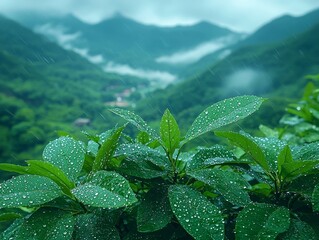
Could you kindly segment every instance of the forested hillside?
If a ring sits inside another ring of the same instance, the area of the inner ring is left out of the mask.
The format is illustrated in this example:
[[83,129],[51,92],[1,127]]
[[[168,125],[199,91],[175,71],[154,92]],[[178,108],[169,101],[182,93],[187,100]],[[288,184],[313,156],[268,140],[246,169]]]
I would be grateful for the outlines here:
[[74,122],[81,117],[89,120],[89,126],[81,126],[85,129],[103,129],[114,124],[109,117],[106,121],[107,112],[104,102],[112,100],[114,94],[136,85],[136,81],[103,72],[100,68],[74,53],[63,49],[45,38],[36,34],[14,22],[0,16],[0,136],[1,140],[0,151],[0,161],[13,161],[39,157],[43,149],[43,144],[47,142],[61,130],[66,131],[78,131],[82,128],[75,127]]

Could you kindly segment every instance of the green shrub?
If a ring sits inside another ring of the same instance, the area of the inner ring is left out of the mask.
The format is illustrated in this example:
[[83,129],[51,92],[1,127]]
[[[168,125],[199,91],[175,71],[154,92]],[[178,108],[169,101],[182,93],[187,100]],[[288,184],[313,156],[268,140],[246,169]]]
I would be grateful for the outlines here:
[[[190,127],[185,136],[181,136],[178,124],[170,112],[166,110],[161,120],[159,134],[155,131],[140,117],[129,111],[115,108],[109,110],[136,126],[139,132],[135,139],[123,133],[126,125],[117,127],[98,135],[87,135],[88,141],[84,143],[68,136],[62,137],[49,143],[43,151],[43,160],[29,160],[25,166],[2,163],[0,169],[21,174],[0,184],[1,221],[14,221],[2,234],[2,239],[123,239],[127,240],[140,239],[246,239],[318,239],[317,227],[319,206],[318,143],[290,146],[285,142],[275,137],[254,137],[244,132],[234,132],[216,131],[221,127],[247,117],[259,108],[264,99],[253,96],[241,96],[219,102],[209,107],[198,116]],[[230,146],[214,145],[208,148],[199,147],[193,151],[184,152],[185,144],[213,130],[217,136],[229,139]]]

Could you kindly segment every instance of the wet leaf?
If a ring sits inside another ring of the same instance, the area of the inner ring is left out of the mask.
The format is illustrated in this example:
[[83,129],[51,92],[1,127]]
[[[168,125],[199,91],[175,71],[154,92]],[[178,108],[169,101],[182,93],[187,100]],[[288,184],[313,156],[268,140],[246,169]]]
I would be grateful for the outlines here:
[[20,218],[18,219],[17,219],[4,231],[0,234],[0,239],[3,240],[15,240],[15,234],[16,234],[23,223],[24,221],[24,219]]
[[291,149],[292,151],[293,159],[298,160],[315,160],[318,158],[319,154],[319,143],[317,142],[313,143],[312,143],[300,146],[295,146]]
[[23,206],[28,207],[32,206],[36,206],[50,201],[62,195],[62,192],[59,186],[54,182],[52,180],[45,177],[33,175],[22,175],[13,178],[0,184],[0,208],[16,207]]
[[120,137],[123,130],[124,130],[125,126],[116,129],[113,134],[110,135],[104,142],[101,146],[97,153],[92,169],[94,171],[96,171],[104,169],[109,166],[109,161],[110,161],[115,151],[118,144],[118,141]]
[[237,146],[241,148],[250,155],[255,162],[263,168],[266,172],[270,172],[270,168],[265,156],[261,148],[252,140],[248,137],[239,133],[231,132],[223,132],[219,131],[214,133],[216,134],[216,135],[221,137],[225,137],[226,138],[232,142]]
[[294,162],[293,161],[293,160],[292,156],[291,151],[288,145],[286,146],[285,146],[279,154],[278,157],[278,172],[281,173],[281,169],[283,164],[288,163]]
[[310,200],[313,193],[315,186],[319,184],[319,174],[314,174],[312,175],[303,175],[299,177],[292,180],[289,185],[289,191],[291,191],[306,195]]
[[315,232],[314,231],[310,225],[309,225],[305,222],[295,219],[291,219],[291,223],[289,228],[287,232],[281,235],[280,239],[283,240],[314,240],[318,239]]
[[266,239],[275,239],[279,234],[284,232],[288,230],[290,223],[290,215],[289,210],[283,207],[279,207],[275,205],[266,204],[262,203],[252,203],[243,209],[239,214],[236,221],[236,239],[241,240],[241,239],[245,240]]
[[137,217],[137,224],[139,232],[153,232],[161,229],[165,227],[170,222],[173,215],[170,205],[168,197],[168,188],[154,188],[149,191],[142,200],[138,208]]
[[29,174],[37,175],[47,177],[49,178],[59,185],[66,194],[69,194],[71,189],[75,187],[75,184],[70,180],[68,178],[63,171],[54,165],[49,162],[47,162],[36,160],[29,160],[27,161],[28,165],[27,170]]
[[286,143],[276,138],[265,138],[255,137],[251,139],[259,146],[259,147],[263,152],[265,156],[267,162],[270,168],[273,172],[277,172],[279,167],[278,164],[278,159],[279,155],[287,145],[286,144]]
[[27,168],[26,166],[22,166],[13,164],[5,163],[0,163],[0,170],[11,172],[22,174],[28,174]]
[[315,167],[319,165],[319,160],[309,161],[311,160],[307,161],[295,161],[288,163],[283,164],[282,167],[282,175],[285,179],[290,180],[291,180],[300,176],[304,174],[307,174],[315,169]]
[[172,185],[169,189],[169,198],[171,207],[173,212],[177,218],[179,222],[188,233],[194,237],[194,239],[207,240],[213,240],[224,239],[224,229],[223,218],[218,208],[212,204],[209,200],[200,193],[187,186],[177,185]]
[[257,110],[265,99],[259,97],[253,96],[240,96],[238,97],[230,98],[219,102],[205,109],[195,120],[186,134],[183,144],[203,134],[216,129],[222,126],[235,122],[248,116]]
[[121,163],[119,170],[122,173],[133,176],[148,179],[159,177],[166,175],[170,167],[170,163],[165,155],[156,150],[140,144],[124,144],[119,146],[115,155],[115,156],[120,157],[124,157]]
[[160,135],[165,147],[171,155],[173,154],[175,149],[179,147],[180,139],[180,132],[179,127],[175,119],[168,109],[167,109],[164,114],[161,120],[160,127]]
[[236,205],[241,206],[246,205],[251,202],[250,198],[248,194],[244,189],[249,187],[249,185],[243,177],[235,172],[218,169],[204,169],[194,172],[190,173],[189,175],[200,181],[201,181],[211,186],[216,190],[228,201]]
[[78,200],[79,200],[83,203],[94,207],[98,207],[114,209],[131,205],[137,201],[135,195],[130,187],[129,182],[125,178],[118,174],[114,172],[98,171],[88,180],[88,182],[73,189],[72,192]]
[[259,127],[259,129],[265,136],[266,137],[273,137],[278,138],[279,136],[279,132],[270,128],[266,126],[261,124]]
[[146,132],[139,132],[136,138],[136,140],[137,142],[142,144],[145,145],[150,142],[150,138],[148,133]]
[[314,189],[312,196],[312,199],[313,211],[315,211],[319,212],[319,185],[317,185]]
[[69,180],[63,171],[52,164],[51,163],[38,160],[27,160],[28,166],[22,166],[11,164],[0,164],[0,169],[2,170],[19,173],[22,174],[37,175],[47,177],[51,179],[61,187],[63,191],[67,194],[69,194],[71,189],[75,186],[73,182]]
[[200,149],[192,158],[188,163],[187,166],[187,171],[191,172],[199,169],[208,167],[209,166],[221,164],[228,163],[235,161],[235,157],[234,154],[223,146],[219,145],[216,145],[210,148]]
[[61,210],[53,209],[40,209],[34,213],[27,219],[24,222],[19,229],[14,239],[17,240],[42,240],[46,239],[55,240],[67,240],[71,239],[73,231],[75,221],[71,213],[68,213]]
[[51,163],[62,170],[67,176],[71,181],[75,181],[77,177],[82,169],[84,161],[85,155],[84,147],[82,143],[73,139],[69,137],[61,137],[49,143],[45,148],[43,154],[43,159],[46,161]]
[[142,131],[147,132],[152,139],[155,139],[160,140],[160,136],[139,116],[132,112],[124,109],[117,108],[113,108],[108,110],[118,115],[138,128],[138,130]]
[[86,214],[82,215],[79,215],[77,218],[74,237],[75,240],[89,240],[93,239],[102,240],[120,240],[120,237],[118,232],[115,226],[110,224],[107,220],[105,216],[104,217],[98,216],[94,214]]
[[21,216],[23,215],[13,212],[7,212],[5,213],[1,213],[0,216],[0,222],[9,221],[15,220],[15,219],[23,217]]

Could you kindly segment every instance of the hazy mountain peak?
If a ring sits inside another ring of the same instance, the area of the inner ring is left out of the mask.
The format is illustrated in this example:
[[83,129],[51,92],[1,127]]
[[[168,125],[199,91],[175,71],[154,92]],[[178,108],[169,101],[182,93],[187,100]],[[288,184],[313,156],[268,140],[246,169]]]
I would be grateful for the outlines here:
[[261,44],[276,42],[292,37],[307,30],[312,26],[317,23],[319,23],[319,8],[306,14],[298,17],[287,14],[279,17],[265,24],[258,29],[244,40],[238,46],[256,45]]

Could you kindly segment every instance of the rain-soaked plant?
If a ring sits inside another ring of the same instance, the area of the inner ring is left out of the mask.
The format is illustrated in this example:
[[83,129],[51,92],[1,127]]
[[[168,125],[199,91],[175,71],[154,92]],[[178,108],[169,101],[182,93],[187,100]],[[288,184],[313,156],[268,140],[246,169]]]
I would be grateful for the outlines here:
[[117,127],[98,135],[87,135],[89,141],[85,144],[66,135],[49,143],[43,153],[43,160],[29,160],[26,167],[12,164],[0,164],[0,169],[22,174],[0,184],[0,221],[12,221],[12,223],[1,235],[2,239],[102,239],[110,240],[123,239],[127,240],[146,239],[159,240],[198,239],[202,240],[221,239],[317,239],[316,227],[319,221],[319,177],[317,167],[319,163],[319,143],[301,146],[289,146],[285,142],[274,137],[257,138],[244,133],[215,131],[216,135],[230,140],[231,146],[214,145],[208,148],[200,148],[187,152],[183,151],[185,144],[206,133],[249,116],[259,108],[264,99],[253,96],[241,96],[219,102],[207,108],[194,121],[185,136],[181,136],[178,125],[172,114],[166,109],[161,121],[159,133],[152,129],[142,118],[127,110],[114,108],[110,110],[138,128],[139,132],[135,139],[123,133],[125,126]]
[[304,89],[304,93],[301,100],[295,103],[289,104],[286,109],[287,113],[279,122],[285,127],[281,129],[276,129],[275,133],[279,136],[287,141],[292,142],[307,143],[319,141],[319,80],[319,75],[309,75],[305,77],[309,80],[309,82]]

